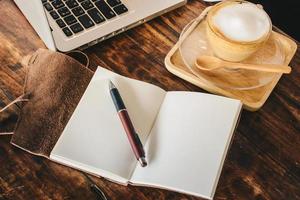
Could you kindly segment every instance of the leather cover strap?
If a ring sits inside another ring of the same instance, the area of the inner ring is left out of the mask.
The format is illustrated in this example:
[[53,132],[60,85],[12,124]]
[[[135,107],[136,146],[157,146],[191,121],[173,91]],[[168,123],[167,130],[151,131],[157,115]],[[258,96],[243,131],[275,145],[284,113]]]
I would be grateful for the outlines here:
[[24,93],[29,101],[23,103],[11,142],[12,144],[21,148],[31,153],[42,156],[48,157],[76,107],[89,83],[93,75],[92,71],[86,68],[76,60],[70,57],[60,53],[47,50],[40,49],[29,57],[27,62],[28,70],[24,88]]

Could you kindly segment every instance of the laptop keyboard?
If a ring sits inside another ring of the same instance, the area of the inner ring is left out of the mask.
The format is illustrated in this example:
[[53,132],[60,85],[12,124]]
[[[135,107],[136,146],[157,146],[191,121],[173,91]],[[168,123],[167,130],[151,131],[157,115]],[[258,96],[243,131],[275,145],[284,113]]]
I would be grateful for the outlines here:
[[124,13],[128,12],[127,7],[119,0],[42,0],[43,5],[47,11],[56,22],[57,24],[62,30],[67,37],[69,37],[73,35],[81,32],[85,29],[90,28],[98,24],[100,24],[106,21]]

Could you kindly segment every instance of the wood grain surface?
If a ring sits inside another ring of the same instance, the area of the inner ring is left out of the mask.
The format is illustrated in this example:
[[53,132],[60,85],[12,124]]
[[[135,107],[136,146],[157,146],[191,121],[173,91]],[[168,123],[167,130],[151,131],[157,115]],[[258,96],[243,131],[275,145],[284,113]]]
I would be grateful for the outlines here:
[[[290,75],[283,76],[264,106],[255,113],[244,111],[223,168],[215,196],[216,200],[233,199],[285,199],[292,200],[300,198],[300,53],[298,50],[291,64],[293,70]],[[200,198],[159,189],[145,187],[121,186],[101,178],[93,177],[42,158],[31,155],[9,144],[11,136],[0,136],[0,200],[67,199],[96,199],[95,194],[90,190],[89,185],[93,181],[106,193],[109,198],[118,200],[129,199],[143,200],[150,199],[174,199],[181,200],[186,199],[195,200]],[[155,84],[167,90],[185,90],[206,92],[169,73],[164,66],[164,57],[178,39],[181,30],[187,23],[200,14],[207,5],[197,0],[190,0],[187,5],[110,39],[85,50],[91,61],[91,69],[95,70],[98,64],[123,75]],[[0,0],[0,109],[21,94],[24,80],[25,72],[19,61],[23,56],[45,46],[11,0]],[[17,119],[18,113],[18,107],[14,106],[0,115],[0,132],[11,132]]]

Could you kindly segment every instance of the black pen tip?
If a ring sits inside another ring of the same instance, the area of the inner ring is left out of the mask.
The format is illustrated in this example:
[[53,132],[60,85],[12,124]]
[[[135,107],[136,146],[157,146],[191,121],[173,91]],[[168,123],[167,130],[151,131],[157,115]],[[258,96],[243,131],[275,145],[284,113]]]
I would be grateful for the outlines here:
[[139,158],[138,160],[140,163],[142,167],[146,167],[147,166],[147,162],[145,158],[143,157]]

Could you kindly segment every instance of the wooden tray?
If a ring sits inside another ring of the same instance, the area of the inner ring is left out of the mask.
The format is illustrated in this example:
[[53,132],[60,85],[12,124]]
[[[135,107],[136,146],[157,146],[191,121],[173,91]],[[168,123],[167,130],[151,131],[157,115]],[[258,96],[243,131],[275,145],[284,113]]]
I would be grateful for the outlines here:
[[[180,50],[180,46],[189,35],[200,23],[204,21],[207,13],[210,8],[210,6],[203,11],[199,17],[197,17],[183,34],[175,45],[166,56],[165,61],[166,68],[172,73],[181,78],[203,89],[213,93],[241,100],[244,104],[244,108],[251,111],[255,111],[262,107],[265,102],[274,88],[278,82],[282,75],[283,74],[274,74],[272,78],[268,84],[253,89],[243,90],[232,89],[226,88],[222,88],[208,81],[203,77],[197,73],[190,67],[186,65],[181,56]],[[287,37],[277,32],[273,31],[273,40],[280,41],[281,45],[281,51],[283,55],[283,60],[282,64],[288,65],[297,50],[297,46],[295,42]],[[276,30],[276,27],[272,28]]]

